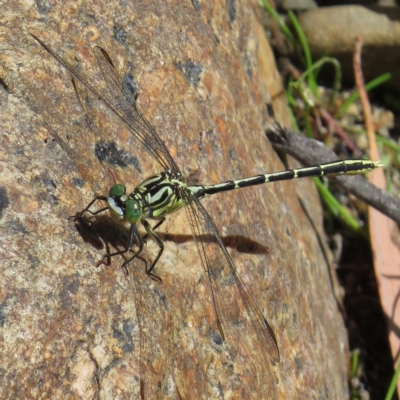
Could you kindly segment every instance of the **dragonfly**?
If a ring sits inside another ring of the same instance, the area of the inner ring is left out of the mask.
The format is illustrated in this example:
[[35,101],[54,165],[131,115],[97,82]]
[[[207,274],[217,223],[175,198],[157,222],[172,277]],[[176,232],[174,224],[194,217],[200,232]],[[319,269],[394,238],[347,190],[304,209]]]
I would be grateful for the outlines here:
[[[132,192],[128,193],[124,184],[115,184],[111,187],[107,196],[96,196],[79,215],[87,212],[93,215],[107,211],[118,221],[130,224],[129,236],[124,249],[103,255],[103,260],[120,255],[131,254],[121,266],[125,267],[142,253],[147,238],[151,238],[157,245],[159,250],[150,266],[146,265],[146,273],[155,280],[162,281],[153,271],[162,254],[165,246],[156,231],[164,222],[168,216],[183,208],[187,211],[188,218],[201,261],[207,274],[211,290],[211,298],[214,309],[217,326],[223,340],[234,342],[240,340],[240,327],[247,324],[263,347],[275,361],[279,362],[280,356],[277,340],[272,328],[255,302],[239,276],[233,261],[225,246],[214,221],[200,201],[204,198],[218,193],[266,183],[306,177],[321,177],[329,175],[358,174],[373,170],[383,165],[380,161],[364,160],[344,160],[296,169],[291,169],[210,185],[190,185],[185,182],[179,168],[155,130],[138,108],[135,95],[125,81],[120,79],[111,59],[103,48],[96,46],[93,50],[100,69],[109,89],[109,94],[101,92],[94,87],[85,76],[74,68],[40,39],[32,35],[37,42],[55,59],[82,85],[107,107],[157,161],[163,169],[161,173],[150,177],[137,186]],[[95,211],[89,210],[96,201],[105,203],[104,207]],[[146,233],[143,237],[139,231],[138,224],[143,226]],[[233,301],[239,301],[244,307],[235,307]],[[136,242],[139,250],[131,250]],[[149,220],[156,221],[153,227]],[[208,237],[201,241],[200,237]]]

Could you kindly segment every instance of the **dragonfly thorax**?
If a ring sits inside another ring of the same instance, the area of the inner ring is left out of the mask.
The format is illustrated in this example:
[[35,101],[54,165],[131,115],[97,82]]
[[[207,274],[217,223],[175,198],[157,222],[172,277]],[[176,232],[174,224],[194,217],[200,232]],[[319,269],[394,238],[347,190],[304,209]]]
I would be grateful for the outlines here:
[[131,198],[141,199],[141,203],[143,208],[143,214],[145,218],[151,218],[158,219],[174,212],[186,205],[185,199],[183,198],[182,193],[187,187],[185,183],[182,182],[180,173],[166,170],[160,174],[150,177],[140,184],[129,196]]
[[117,219],[133,224],[136,223],[142,219],[143,213],[141,201],[135,197],[129,196],[126,193],[126,189],[124,185],[120,184],[117,184],[112,186],[109,192],[109,196],[107,199],[108,206],[112,216]]

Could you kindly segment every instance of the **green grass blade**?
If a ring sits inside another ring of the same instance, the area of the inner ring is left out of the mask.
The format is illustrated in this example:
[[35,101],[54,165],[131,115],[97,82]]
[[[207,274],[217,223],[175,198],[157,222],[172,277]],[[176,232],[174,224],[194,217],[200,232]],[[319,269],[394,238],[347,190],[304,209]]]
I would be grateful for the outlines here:
[[[384,73],[371,81],[365,85],[366,90],[369,91],[378,86],[388,81],[393,77],[393,73]],[[359,95],[358,91],[354,91],[347,100],[343,102],[343,103],[339,108],[339,113],[345,113],[349,106],[359,99]]]
[[284,35],[292,44],[295,47],[296,44],[293,35],[288,27],[284,21],[276,11],[270,4],[267,0],[262,0],[265,10],[271,15],[278,25],[281,31]]
[[[291,22],[296,32],[302,48],[306,66],[306,70],[310,69],[313,65],[312,58],[309,46],[305,35],[298,20],[293,12],[289,10],[288,15]],[[308,76],[308,85],[311,90],[316,98],[320,101],[320,97],[318,91],[318,86],[316,82],[315,75],[311,73]]]
[[316,185],[321,197],[325,203],[332,215],[336,216],[338,218],[342,221],[353,230],[358,232],[362,232],[361,227],[359,224],[340,204],[332,194],[320,180],[319,178],[312,178]]
[[389,388],[385,398],[385,400],[390,400],[392,399],[397,386],[398,379],[400,372],[400,361],[397,366],[393,377],[389,386]]

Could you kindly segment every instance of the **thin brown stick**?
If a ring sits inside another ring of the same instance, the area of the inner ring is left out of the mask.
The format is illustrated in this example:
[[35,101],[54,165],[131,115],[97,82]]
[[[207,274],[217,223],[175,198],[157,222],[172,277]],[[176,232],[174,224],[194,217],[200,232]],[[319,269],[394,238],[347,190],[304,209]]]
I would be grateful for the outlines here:
[[[397,226],[390,220],[380,213],[370,207],[368,210],[371,242],[373,253],[373,262],[383,310],[387,317],[388,333],[388,337],[394,361],[398,358],[399,341],[398,332],[398,328],[400,324],[400,308],[396,305],[400,291],[400,285],[398,280],[389,278],[392,276],[396,276],[400,265],[400,252],[398,247],[394,244],[392,239],[394,235],[398,234]],[[354,61],[355,78],[361,101],[369,140],[370,153],[371,159],[379,159],[378,149],[376,144],[374,128],[371,115],[371,108],[365,88],[361,66],[361,56],[362,42],[361,38],[356,38]],[[385,187],[385,179],[383,170],[378,171],[370,176],[370,182],[381,188]],[[400,394],[400,381],[397,384],[397,390]]]
[[370,152],[370,157],[375,160],[380,160],[375,138],[374,125],[372,120],[371,111],[371,106],[368,97],[368,95],[365,89],[363,74],[361,64],[361,55],[362,47],[363,43],[361,38],[357,36],[355,46],[355,51],[353,59],[353,63],[356,83],[357,89],[359,93],[363,109],[366,129],[367,129]]

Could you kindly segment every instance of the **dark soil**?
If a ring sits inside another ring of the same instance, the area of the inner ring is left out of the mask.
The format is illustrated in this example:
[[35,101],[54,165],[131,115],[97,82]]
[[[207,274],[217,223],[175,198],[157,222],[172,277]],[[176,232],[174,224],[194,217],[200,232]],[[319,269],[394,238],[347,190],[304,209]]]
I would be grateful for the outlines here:
[[[351,350],[360,349],[360,362],[362,369],[360,379],[361,383],[370,394],[370,400],[381,400],[385,398],[389,385],[394,373],[392,356],[390,350],[387,331],[386,318],[381,307],[372,261],[372,255],[370,249],[370,244],[361,238],[353,238],[347,241],[337,272],[341,284],[345,290],[344,304],[345,310],[344,320],[348,330],[350,347]],[[393,398],[399,400],[396,394]]]

